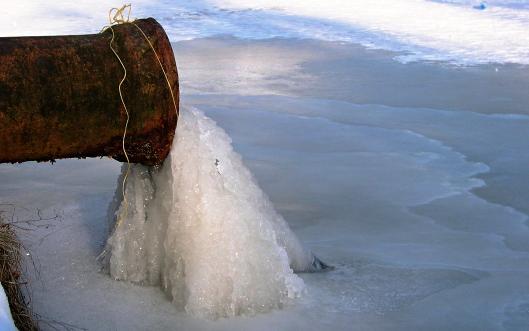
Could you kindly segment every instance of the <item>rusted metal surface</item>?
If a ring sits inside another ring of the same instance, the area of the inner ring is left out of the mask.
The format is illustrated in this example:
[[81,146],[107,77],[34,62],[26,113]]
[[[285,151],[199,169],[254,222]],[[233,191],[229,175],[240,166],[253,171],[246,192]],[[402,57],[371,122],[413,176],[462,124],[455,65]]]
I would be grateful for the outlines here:
[[[126,160],[122,149],[122,136],[126,118],[126,114],[120,100],[117,87],[124,71],[109,47],[111,32],[108,30],[100,34],[69,36],[0,38],[0,162],[47,161],[61,158],[109,156],[120,161]],[[128,23],[114,26],[115,36],[114,46],[127,68],[127,78],[122,88],[130,119],[126,142],[126,150],[131,162],[149,165],[161,164],[170,150],[177,120],[173,102],[165,79],[153,52],[145,39],[134,25]],[[135,21],[150,39],[165,68],[178,105],[179,90],[177,69],[171,45],[162,27],[153,18]]]

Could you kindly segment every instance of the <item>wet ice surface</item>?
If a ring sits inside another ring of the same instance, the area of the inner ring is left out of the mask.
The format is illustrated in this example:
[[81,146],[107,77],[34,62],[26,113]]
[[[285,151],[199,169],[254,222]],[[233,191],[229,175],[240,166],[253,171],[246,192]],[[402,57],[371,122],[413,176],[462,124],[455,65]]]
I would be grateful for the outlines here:
[[[45,217],[59,213],[62,219],[49,228],[40,228],[23,236],[40,264],[41,280],[33,282],[34,306],[44,316],[94,330],[234,330],[322,330],[413,330],[436,329],[525,330],[529,322],[529,262],[526,173],[529,118],[525,115],[508,115],[510,108],[521,114],[525,95],[493,86],[519,79],[502,66],[496,78],[490,78],[489,67],[453,69],[431,64],[405,71],[402,64],[391,63],[391,54],[379,53],[369,58],[356,48],[342,49],[321,43],[313,49],[308,42],[248,42],[237,48],[233,41],[220,39],[194,41],[174,45],[182,80],[183,104],[201,109],[231,136],[235,150],[239,152],[263,189],[303,243],[323,259],[337,267],[333,272],[301,275],[308,292],[293,304],[269,313],[211,321],[193,317],[176,309],[158,288],[113,281],[94,261],[107,239],[106,208],[111,201],[120,167],[116,161],[95,159],[58,161],[56,165],[43,164],[1,165],[0,201],[16,203],[20,217],[35,217],[35,208],[42,208]],[[442,77],[459,79],[468,100],[460,100],[459,87],[444,86],[430,104],[424,95],[404,93],[411,86],[398,86],[404,73],[411,85],[427,87],[437,83],[426,78],[433,71]],[[363,104],[355,94],[355,77],[333,76],[328,72],[386,66],[385,77],[365,81],[371,104]],[[364,62],[345,61],[341,54],[363,57]],[[500,106],[495,113],[489,103],[492,93]],[[439,104],[444,97],[452,105],[444,110]],[[488,91],[482,99],[476,99],[484,88]]]

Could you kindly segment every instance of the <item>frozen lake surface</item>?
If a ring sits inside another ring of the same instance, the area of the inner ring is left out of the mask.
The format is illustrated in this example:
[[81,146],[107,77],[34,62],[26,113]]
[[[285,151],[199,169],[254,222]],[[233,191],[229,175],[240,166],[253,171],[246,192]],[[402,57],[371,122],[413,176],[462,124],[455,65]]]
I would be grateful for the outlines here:
[[[120,164],[110,160],[62,160],[53,165],[31,163],[0,166],[2,202],[16,204],[19,217],[33,218],[37,207],[47,216],[60,215],[62,220],[23,235],[40,267],[40,280],[33,279],[34,306],[43,316],[93,330],[192,329],[226,330],[231,329],[263,330],[273,328],[285,330],[362,329],[384,330],[441,329],[524,330],[529,322],[529,243],[524,165],[527,161],[529,117],[524,114],[508,114],[510,104],[519,101],[506,90],[494,97],[508,99],[497,113],[472,111],[488,100],[459,103],[460,110],[442,110],[433,99],[431,109],[423,97],[398,99],[398,73],[388,74],[382,83],[370,83],[392,104],[393,100],[413,106],[355,103],[328,92],[346,88],[348,81],[323,79],[322,68],[350,67],[353,63],[337,59],[338,55],[363,56],[356,47],[335,49],[333,44],[319,43],[317,51],[288,40],[253,42],[230,39],[205,39],[174,44],[182,80],[183,104],[201,109],[229,133],[235,148],[301,241],[325,261],[337,266],[333,272],[301,275],[308,293],[291,305],[267,314],[208,321],[178,312],[159,289],[114,281],[100,269],[95,260],[107,238],[106,210],[116,187]],[[456,70],[471,87],[496,67]],[[392,55],[370,50],[378,56],[362,62],[362,66],[404,66],[391,60]],[[502,67],[488,84],[510,79],[509,67]],[[451,69],[425,63],[419,73],[436,70],[455,76]],[[303,86],[320,91],[318,97],[303,96]],[[418,74],[407,77],[418,84],[429,84]],[[438,91],[450,100],[455,92],[452,88]],[[251,56],[268,52],[276,58]],[[329,52],[329,60],[322,59],[320,54]],[[221,51],[212,56],[211,46]],[[292,58],[303,59],[302,63],[292,63]],[[211,71],[212,81],[205,79]]]
[[[424,29],[411,34],[406,49],[387,47],[379,51],[337,39],[303,40],[282,30],[267,35],[269,24],[245,39],[226,36],[190,40],[165,16],[172,39],[181,79],[183,111],[193,106],[201,110],[230,135],[234,148],[301,241],[336,270],[327,273],[299,274],[307,289],[305,295],[282,308],[265,314],[210,320],[193,317],[175,308],[159,288],[114,281],[95,262],[108,237],[107,209],[116,187],[121,165],[109,159],[61,160],[54,165],[30,163],[0,166],[0,201],[7,214],[14,210],[19,219],[35,219],[38,209],[44,218],[59,216],[44,227],[21,233],[41,273],[32,275],[33,308],[44,317],[91,330],[352,330],[526,330],[529,323],[529,194],[527,165],[529,161],[529,83],[525,52],[525,3],[489,0],[493,10],[479,17],[468,1],[402,1],[405,8],[440,8],[437,13],[460,13],[453,20],[475,17],[477,25],[494,20],[509,26],[520,25],[513,49],[492,43],[480,48],[481,34],[474,35],[476,44],[470,43],[464,57],[439,43],[443,36]],[[94,20],[96,7],[81,1],[72,8],[66,7],[52,20],[44,18],[45,33],[80,32],[105,20]],[[238,25],[217,24],[224,15],[232,20],[270,14],[265,8],[261,11],[237,9],[235,19],[222,11],[209,13],[201,6],[186,12],[199,12],[194,37],[214,35],[203,23],[218,22],[210,26],[227,27],[225,33],[237,35]],[[440,54],[457,63],[479,64],[488,47],[499,47],[489,64],[465,66],[431,62],[402,63],[394,60],[422,54]],[[390,19],[382,25],[395,36],[394,43],[409,27]],[[14,11],[21,17],[35,17],[51,8],[35,6]],[[423,39],[437,43],[427,53],[416,52]],[[284,13],[297,8],[289,3],[277,10]],[[376,22],[366,20],[364,24],[376,33]],[[157,8],[153,2],[140,2],[144,9]],[[313,18],[314,7],[306,6],[306,17]],[[290,21],[279,14],[277,26]],[[307,22],[298,17],[297,26],[306,27]],[[272,0],[252,7],[271,6]],[[493,41],[501,42],[502,29]],[[0,28],[4,36],[9,26]],[[241,6],[232,0],[231,7]]]

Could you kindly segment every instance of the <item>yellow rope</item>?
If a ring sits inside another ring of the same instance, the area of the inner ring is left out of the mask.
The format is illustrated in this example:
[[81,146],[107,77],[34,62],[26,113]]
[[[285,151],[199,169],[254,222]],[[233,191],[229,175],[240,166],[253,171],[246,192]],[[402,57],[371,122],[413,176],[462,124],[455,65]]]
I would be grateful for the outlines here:
[[[116,229],[127,215],[128,211],[128,203],[126,197],[126,192],[125,188],[131,167],[129,158],[125,146],[125,142],[130,116],[123,97],[122,90],[122,85],[126,79],[127,75],[127,70],[122,60],[113,46],[113,44],[115,37],[115,33],[112,27],[115,25],[131,23],[138,29],[145,39],[154,53],[157,60],[163,73],[168,86],[175,110],[176,115],[178,120],[179,113],[172,87],[169,80],[160,58],[151,42],[145,33],[134,21],[130,21],[131,4],[127,4],[119,8],[111,8],[109,11],[109,26],[103,28],[101,32],[111,29],[112,37],[109,43],[110,48],[122,66],[124,72],[123,76],[118,85],[118,89],[121,101],[126,114],[126,121],[122,139],[122,147],[127,163],[127,168],[122,183],[122,193],[124,205],[124,209],[123,213],[119,215],[116,224]],[[127,11],[126,18],[125,17],[125,11]]]
[[122,147],[127,163],[127,167],[122,183],[122,193],[124,205],[124,209],[123,216],[118,216],[116,227],[121,223],[122,218],[126,218],[128,211],[128,202],[126,197],[125,188],[126,183],[130,170],[130,160],[126,151],[125,145],[125,141],[129,122],[130,118],[129,113],[124,100],[122,92],[122,84],[126,79],[127,75],[127,71],[125,66],[122,60],[119,56],[117,52],[112,45],[115,38],[115,33],[111,25],[109,28],[112,34],[112,37],[110,41],[109,46],[112,51],[115,55],[123,69],[123,76],[118,85],[118,89],[121,101],[125,111],[126,115],[126,121],[122,138]]
[[160,59],[151,42],[144,32],[136,23],[132,22],[131,22],[141,33],[144,37],[153,51],[163,73],[168,86],[171,96],[175,110],[177,118],[177,120],[179,116],[179,112],[175,97],[169,80],[166,72]]

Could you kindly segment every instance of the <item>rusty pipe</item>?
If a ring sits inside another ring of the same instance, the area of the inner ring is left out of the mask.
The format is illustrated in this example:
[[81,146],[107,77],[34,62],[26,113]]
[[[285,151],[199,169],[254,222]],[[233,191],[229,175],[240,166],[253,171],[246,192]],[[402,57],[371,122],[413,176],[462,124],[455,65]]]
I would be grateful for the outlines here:
[[[99,34],[64,36],[16,37],[0,38],[0,162],[48,161],[63,158],[78,158],[108,156],[120,161],[126,161],[122,149],[122,138],[126,117],[118,92],[118,84],[123,75],[123,69],[109,47],[111,32],[107,30]],[[175,109],[165,78],[150,46],[135,26],[129,23],[113,26],[115,33],[114,47],[122,59],[127,71],[127,78],[123,85],[123,94],[130,117],[125,146],[131,162],[152,165],[161,164],[170,150],[177,121]],[[152,18],[137,20],[136,23],[150,39],[166,71],[178,106],[179,92],[177,68],[171,44],[161,25]]]

